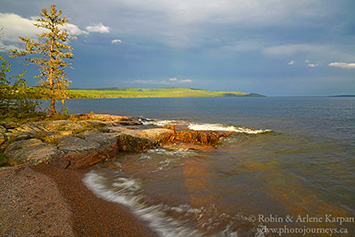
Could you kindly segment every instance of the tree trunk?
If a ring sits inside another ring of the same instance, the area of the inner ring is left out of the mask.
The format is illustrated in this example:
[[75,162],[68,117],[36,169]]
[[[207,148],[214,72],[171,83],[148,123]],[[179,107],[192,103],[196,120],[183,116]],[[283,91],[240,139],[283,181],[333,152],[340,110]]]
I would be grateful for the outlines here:
[[50,111],[52,116],[56,114],[55,105],[55,100],[52,96],[50,104]]
[[[54,44],[55,43],[54,38],[51,38],[50,51],[50,60],[49,62],[50,66],[49,81],[50,97],[51,101],[50,106],[50,111],[52,116],[56,114],[55,105],[55,100],[54,83],[54,79],[53,81],[54,73],[54,66],[53,66],[55,58],[53,54]],[[53,28],[55,27],[52,27],[52,32],[54,31]]]

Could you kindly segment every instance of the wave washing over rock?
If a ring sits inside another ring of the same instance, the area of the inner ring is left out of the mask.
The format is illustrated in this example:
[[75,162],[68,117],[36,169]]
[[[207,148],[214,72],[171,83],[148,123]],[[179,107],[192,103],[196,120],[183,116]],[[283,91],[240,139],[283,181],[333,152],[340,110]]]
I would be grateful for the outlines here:
[[261,129],[246,128],[242,127],[229,126],[225,126],[221,124],[189,124],[188,127],[189,129],[199,131],[232,131],[238,133],[257,134],[269,132],[272,132],[272,130],[266,129],[265,130]]
[[142,123],[145,125],[152,125],[164,127],[164,126],[173,125],[183,125],[187,126],[188,129],[198,131],[229,131],[239,133],[254,134],[258,134],[272,132],[272,130],[270,129],[258,129],[243,127],[238,127],[230,125],[226,125],[217,123],[197,123],[184,121],[174,120],[153,120],[147,119]]
[[100,198],[123,205],[129,208],[134,215],[148,223],[149,227],[161,236],[171,237],[180,236],[204,236],[208,235],[217,236],[229,236],[231,237],[238,236],[238,231],[234,230],[240,227],[237,226],[249,225],[250,234],[254,234],[259,237],[264,236],[262,233],[256,233],[256,226],[250,225],[247,217],[240,214],[232,216],[225,213],[220,213],[212,203],[210,206],[194,207],[188,204],[182,204],[175,206],[163,203],[156,203],[143,193],[142,180],[138,179],[122,177],[117,174],[113,182],[107,180],[105,176],[96,171],[91,171],[85,175],[83,181],[88,188]]

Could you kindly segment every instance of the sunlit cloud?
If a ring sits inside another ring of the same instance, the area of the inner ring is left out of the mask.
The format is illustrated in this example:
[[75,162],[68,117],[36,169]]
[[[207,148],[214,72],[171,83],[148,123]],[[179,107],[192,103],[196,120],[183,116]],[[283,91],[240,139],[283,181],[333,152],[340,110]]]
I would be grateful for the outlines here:
[[[3,34],[1,42],[7,48],[1,51],[7,51],[11,49],[19,48],[19,43],[23,42],[19,38],[19,36],[27,37],[31,39],[36,39],[38,34],[40,34],[47,29],[34,26],[34,23],[38,23],[35,19],[36,17],[25,18],[19,15],[12,13],[0,13],[0,24],[1,28],[3,28],[1,33]],[[86,27],[86,30],[82,30],[76,25],[71,23],[67,23],[60,27],[60,29],[65,30],[71,35],[87,35],[91,32],[104,33],[109,33],[109,27],[105,26],[101,23],[91,25]],[[121,41],[117,39],[112,41],[112,43],[120,43]]]
[[[9,46],[13,43],[17,43],[21,42],[18,37],[21,36],[27,37],[31,39],[37,38],[37,34],[42,33],[45,29],[34,26],[33,24],[38,22],[34,21],[35,17],[28,18],[24,18],[16,14],[12,13],[0,13],[0,26],[3,26],[3,32],[2,30],[3,36],[2,41],[10,43]],[[76,25],[69,23],[65,23],[61,28],[68,31],[69,34],[74,35],[88,34],[88,32],[82,30]]]
[[180,80],[174,77],[175,78],[170,78],[168,81],[168,82],[173,83],[192,83],[192,80],[188,79],[184,79]]
[[295,63],[295,61],[293,60],[289,62],[288,65],[294,65]]
[[118,39],[115,39],[110,42],[113,44],[117,44],[122,43],[122,40]]
[[347,69],[351,69],[355,68],[355,63],[351,63],[339,62],[334,62],[327,65],[329,66],[343,68]]
[[320,64],[311,63],[311,60],[307,59],[306,58],[305,63],[310,67],[318,67],[319,65]]
[[29,18],[24,18],[16,14],[12,13],[0,13],[0,26],[4,29],[2,30],[3,36],[2,40],[5,41],[16,42],[20,42],[19,38],[17,37],[21,36],[25,36],[31,38],[33,38],[38,34],[42,32],[42,30],[38,28],[33,25],[36,21],[32,18],[28,19]]
[[66,23],[62,28],[67,31],[70,35],[76,35],[89,34],[87,31],[82,30],[76,25],[70,23]]
[[104,26],[100,21],[100,23],[89,25],[91,26],[86,26],[85,29],[89,32],[104,33],[108,33],[110,32],[110,28],[108,26]]

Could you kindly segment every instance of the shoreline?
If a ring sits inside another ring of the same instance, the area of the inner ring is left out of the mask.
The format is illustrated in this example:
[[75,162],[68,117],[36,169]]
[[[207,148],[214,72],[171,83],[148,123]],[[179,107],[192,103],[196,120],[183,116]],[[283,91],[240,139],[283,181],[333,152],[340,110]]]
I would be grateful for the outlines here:
[[87,188],[82,181],[84,174],[90,170],[90,168],[77,170],[61,169],[45,164],[37,165],[24,165],[0,169],[0,190],[1,196],[0,235],[25,235],[46,236],[50,235],[73,236],[158,236],[147,225],[137,218],[126,208],[115,203],[109,202],[98,197]]
[[107,201],[95,195],[82,181],[86,173],[93,169],[93,165],[115,156],[119,152],[137,152],[159,146],[168,147],[172,149],[188,149],[211,150],[216,149],[220,138],[230,135],[234,132],[193,131],[180,124],[174,124],[161,126],[151,125],[146,126],[136,118],[122,116],[104,115],[90,115],[83,114],[73,117],[75,120],[61,120],[37,122],[18,124],[3,123],[4,138],[3,144],[4,151],[9,160],[14,161],[17,166],[0,168],[0,236],[118,236],[159,236],[145,222],[134,215],[129,208],[116,203]]

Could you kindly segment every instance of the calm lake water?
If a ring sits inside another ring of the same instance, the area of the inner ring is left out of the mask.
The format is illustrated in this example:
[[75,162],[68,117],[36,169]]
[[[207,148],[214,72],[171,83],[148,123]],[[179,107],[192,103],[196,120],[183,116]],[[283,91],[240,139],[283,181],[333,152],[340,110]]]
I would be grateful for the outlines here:
[[[182,121],[188,123],[191,128],[216,129],[230,129],[237,131],[231,136],[221,140],[222,144],[218,150],[207,152],[188,150],[171,150],[159,148],[136,154],[120,154],[111,161],[96,165],[93,170],[86,175],[84,182],[94,193],[103,198],[125,205],[136,215],[162,236],[265,236],[276,236],[280,233],[291,233],[287,236],[318,236],[320,232],[326,235],[342,236],[335,232],[350,233],[345,236],[355,236],[354,222],[355,210],[355,98],[313,97],[261,97],[259,98],[174,98],[90,99],[70,100],[66,102],[70,113],[105,113],[157,119],[162,123],[166,120]],[[257,133],[252,133],[247,128],[262,129]]]

